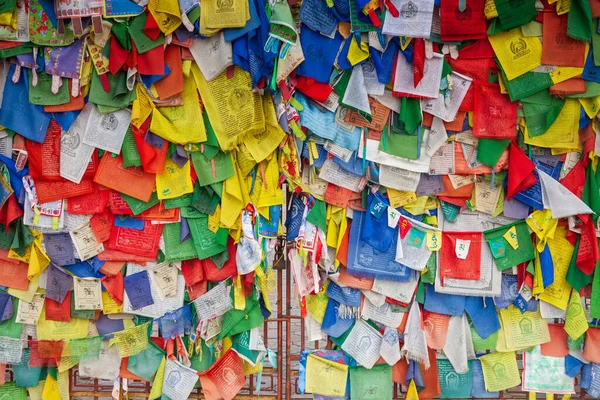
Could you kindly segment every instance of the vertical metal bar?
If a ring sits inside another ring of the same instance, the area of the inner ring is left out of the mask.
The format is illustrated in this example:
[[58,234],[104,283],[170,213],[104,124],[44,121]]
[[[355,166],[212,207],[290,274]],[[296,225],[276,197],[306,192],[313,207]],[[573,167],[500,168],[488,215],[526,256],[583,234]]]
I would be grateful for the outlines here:
[[[277,339],[276,337],[277,345],[277,396],[278,400],[282,400],[283,384],[283,379],[284,371],[288,370],[287,366],[283,364],[283,340],[284,342],[282,326],[283,323],[282,318],[283,303],[282,305],[283,291],[283,284],[282,280],[283,276],[283,271],[279,268],[277,271],[277,315],[278,319],[277,324]],[[285,399],[290,399],[287,395]],[[281,246],[285,246],[284,242]],[[286,342],[288,339],[286,336]],[[285,247],[283,251],[285,252]]]

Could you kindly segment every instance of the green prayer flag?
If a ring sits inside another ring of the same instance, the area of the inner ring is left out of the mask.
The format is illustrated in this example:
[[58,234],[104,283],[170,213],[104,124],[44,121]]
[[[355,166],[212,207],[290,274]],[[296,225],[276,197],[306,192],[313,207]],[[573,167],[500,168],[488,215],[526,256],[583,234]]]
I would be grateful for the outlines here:
[[306,221],[307,221],[318,227],[325,232],[327,231],[326,208],[326,203],[317,199],[315,203],[309,212],[307,216]]
[[551,96],[548,89],[539,92],[522,100],[523,109],[529,137],[535,137],[544,134],[557,119],[565,103],[565,100],[557,97]]
[[592,163],[589,163],[586,172],[586,182],[583,191],[582,196],[582,200],[593,210],[595,214],[593,217],[595,221],[600,213],[600,196],[598,182],[596,177],[596,173],[594,172],[592,167]]
[[208,215],[203,214],[198,218],[192,218],[188,219],[188,223],[197,254],[199,259],[205,259],[222,252],[226,249],[227,238],[229,232],[227,229],[219,228],[216,233],[212,232],[208,227]]
[[91,320],[95,319],[95,310],[76,310],[75,307],[75,296],[73,295],[69,298],[71,299],[70,306],[70,314],[71,318],[91,319]]
[[3,0],[1,1],[0,2],[0,13],[4,13],[12,11],[16,9],[16,0]]
[[510,139],[504,140],[487,139],[481,138],[479,141],[478,151],[477,156],[477,160],[491,167],[495,167],[498,161],[510,143]]
[[27,393],[27,389],[24,387],[18,387],[15,382],[7,382],[0,387],[0,399],[22,400],[26,400],[28,398]]
[[132,19],[130,23],[128,32],[131,38],[135,45],[136,49],[139,54],[142,54],[146,52],[164,44],[165,40],[164,36],[161,32],[155,40],[151,40],[144,32],[144,28],[148,17],[148,13],[142,13]]
[[396,115],[392,115],[392,123],[390,127],[390,134],[385,136],[385,141],[382,136],[382,139],[379,144],[379,150],[386,153],[400,157],[415,160],[419,158],[420,150],[420,144],[422,140],[422,130],[417,131],[413,136],[406,131],[404,125],[398,118],[395,118]]
[[154,206],[159,203],[158,197],[156,192],[153,192],[148,202],[145,202],[127,195],[121,192],[121,196],[126,203],[128,204],[134,215],[138,215],[145,211],[146,211]]
[[588,0],[570,0],[570,9],[568,13],[568,28],[567,30],[568,36],[574,39],[583,41],[590,42],[592,34],[592,17],[591,8]]
[[153,341],[149,340],[146,348],[136,355],[129,357],[127,369],[134,374],[146,380],[152,381],[160,365],[166,354],[161,348],[156,345]]
[[11,248],[11,243],[13,242],[16,230],[14,224],[10,225],[8,230],[6,229],[6,225],[2,224],[0,224],[0,248],[7,250]]
[[31,69],[28,69],[29,83],[29,103],[37,105],[60,105],[69,103],[70,99],[69,86],[66,81],[66,78],[57,77],[62,83],[56,94],[52,94],[52,76],[44,72],[37,73],[37,85],[33,87],[33,74]]
[[410,135],[414,134],[417,128],[422,121],[422,115],[420,103],[419,99],[402,97],[401,100],[401,106],[400,111],[398,116],[399,120],[403,122],[406,130]]
[[[230,310],[223,315],[221,332],[217,338],[221,339],[235,335],[262,325],[264,320],[256,297],[256,290],[253,288],[252,294],[246,298],[246,307],[242,310],[238,310],[234,308]],[[232,289],[231,294],[233,300],[234,291]]]
[[495,332],[486,338],[484,339],[479,335],[473,325],[470,325],[471,336],[472,338],[474,350],[477,351],[496,350],[497,345],[498,331]]
[[176,198],[168,199],[164,199],[163,203],[166,210],[167,209],[181,208],[183,207],[190,206],[192,202],[193,194],[194,193],[188,193]]
[[537,11],[535,5],[535,0],[523,0],[519,1],[509,0],[494,0],[495,5],[498,13],[498,21],[502,31],[507,31],[519,27],[528,23],[537,17]]
[[592,281],[592,275],[587,275],[580,270],[576,265],[576,260],[580,245],[580,236],[578,236],[576,240],[574,251],[572,255],[566,277],[567,282],[577,291],[580,291],[581,289]]
[[448,359],[437,359],[438,367],[438,377],[440,384],[441,395],[438,398],[454,399],[461,398],[471,398],[472,383],[473,381],[472,373],[473,369],[469,368],[468,372],[461,374],[457,373]]
[[137,167],[142,166],[142,162],[140,154],[138,150],[132,130],[131,125],[130,125],[127,130],[122,146],[121,152],[123,156],[123,167]]
[[192,152],[191,155],[192,164],[198,177],[198,182],[200,186],[204,186],[216,183],[221,182],[234,175],[234,170],[231,153],[226,153],[219,151],[214,158],[210,159],[200,152]]
[[535,252],[529,235],[529,231],[524,219],[516,222],[496,228],[484,231],[484,235],[487,242],[503,238],[507,231],[513,227],[515,227],[517,235],[518,247],[516,249],[509,245],[505,246],[505,256],[494,260],[499,270],[503,271],[524,262],[531,260],[535,258]]
[[196,181],[190,204],[191,206],[200,212],[209,215],[213,215],[217,207],[221,201],[222,187],[222,182],[217,183],[210,185],[202,186]]
[[257,350],[253,350],[249,348],[250,340],[250,330],[239,333],[232,338],[232,347],[240,357],[249,362],[255,365],[261,359],[264,354],[264,352]]
[[225,264],[229,259],[229,252],[230,251],[226,250],[222,252],[210,257],[210,258],[220,271],[221,268],[222,269]]
[[369,369],[359,366],[350,368],[350,390],[353,400],[364,400],[387,399],[391,399],[393,395],[392,366],[385,364],[378,364]]
[[119,109],[128,107],[135,96],[135,91],[129,91],[127,87],[127,79],[125,71],[120,71],[116,74],[106,73],[106,76],[109,82],[110,88],[108,92],[105,91],[98,75],[94,69],[92,72],[89,94],[89,101],[97,105],[102,106],[110,107],[110,109]]
[[197,258],[196,248],[191,237],[182,242],[181,239],[181,222],[169,224],[164,225],[162,233],[165,247],[165,261],[179,261]]
[[23,223],[22,218],[17,220],[15,226],[16,230],[10,248],[14,251],[20,256],[24,257],[27,246],[34,241],[34,237],[29,230]]
[[593,21],[592,38],[591,36],[593,55],[594,65],[596,66],[600,66],[600,33],[598,33],[598,24],[599,19],[595,18]]
[[584,332],[579,338],[575,339],[573,339],[567,335],[567,344],[570,350],[580,350],[585,340],[586,335]]
[[335,93],[339,95],[339,98],[338,103],[342,104],[341,103],[341,99],[343,99],[345,91],[346,91],[350,78],[352,71],[353,70],[347,70],[342,72],[337,81],[333,87]]
[[503,81],[508,91],[509,97],[512,102],[526,98],[540,91],[548,88],[554,84],[549,73],[528,72],[509,81],[503,70],[502,73]]
[[592,286],[591,302],[590,309],[590,317],[598,319],[600,318],[600,272],[597,270],[595,270]]
[[203,372],[209,369],[212,364],[212,358],[211,349],[207,346],[205,341],[200,338],[201,346],[201,354],[195,353],[190,359],[191,365],[189,367],[199,372]]
[[[130,21],[120,23],[115,21],[112,25],[111,30],[115,39],[119,41],[119,45],[129,52],[131,49],[131,43],[130,38],[128,33]],[[112,36],[107,43],[107,46],[105,46],[105,51],[108,51],[110,48],[110,40],[114,40]]]

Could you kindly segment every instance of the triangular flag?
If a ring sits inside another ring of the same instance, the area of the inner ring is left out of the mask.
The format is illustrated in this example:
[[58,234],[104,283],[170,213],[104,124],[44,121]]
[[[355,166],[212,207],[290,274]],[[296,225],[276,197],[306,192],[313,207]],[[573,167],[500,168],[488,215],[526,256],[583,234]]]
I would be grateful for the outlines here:
[[540,179],[542,190],[542,198],[545,209],[550,209],[553,217],[558,219],[580,214],[592,214],[593,210],[564,186],[547,174],[539,169],[537,171]]
[[124,291],[124,281],[121,272],[113,276],[104,276],[101,280],[104,287],[109,294],[115,302],[119,305],[123,305]]
[[535,165],[516,144],[515,142],[511,142],[509,146],[508,177],[506,197],[509,200],[516,194],[535,184],[536,180],[533,170],[535,169]]

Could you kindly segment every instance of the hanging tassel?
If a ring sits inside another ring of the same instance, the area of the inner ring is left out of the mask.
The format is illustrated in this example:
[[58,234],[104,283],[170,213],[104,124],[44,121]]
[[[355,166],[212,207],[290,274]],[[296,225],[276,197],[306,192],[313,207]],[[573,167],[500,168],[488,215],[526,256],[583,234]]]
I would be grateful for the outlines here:
[[21,73],[21,67],[20,65],[16,65],[15,70],[11,78],[11,81],[15,84],[17,84],[19,81]]
[[32,69],[32,86],[35,87],[37,86],[38,82],[38,77],[36,68],[37,62],[38,48],[36,47],[34,47],[33,52],[34,67]]
[[55,75],[52,76],[51,92],[56,95],[62,85],[62,81],[59,76]]
[[[102,35],[104,30],[102,22],[102,18],[98,16],[93,16],[92,19],[92,23],[94,30],[95,34]],[[103,6],[102,2],[99,2],[101,7]]]
[[432,59],[433,57],[433,44],[431,41],[425,40],[424,39],[425,47],[425,55],[427,59]]
[[72,25],[74,33],[76,37],[81,37],[83,34],[83,27],[81,18],[72,18]]
[[457,59],[459,55],[459,53],[456,45],[448,45],[450,50],[450,55],[452,59]]
[[194,30],[194,26],[189,19],[186,13],[184,11],[182,14],[181,12],[181,17],[182,23],[189,32],[193,32]]
[[59,19],[58,21],[58,25],[57,29],[59,34],[62,35],[65,33],[64,19]]
[[132,68],[128,68],[126,78],[126,85],[129,91],[133,91],[134,90],[134,86],[136,82],[137,67]]
[[280,59],[285,59],[291,48],[291,44],[287,43],[284,43],[280,51]]
[[71,96],[73,97],[77,97],[79,96],[80,86],[80,82],[79,78],[74,78],[72,79]]

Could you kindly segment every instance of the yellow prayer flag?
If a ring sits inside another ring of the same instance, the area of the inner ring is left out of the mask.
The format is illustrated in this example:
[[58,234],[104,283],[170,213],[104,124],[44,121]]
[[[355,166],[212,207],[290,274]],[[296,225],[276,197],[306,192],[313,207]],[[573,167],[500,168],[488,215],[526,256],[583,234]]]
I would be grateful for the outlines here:
[[329,299],[327,295],[327,289],[329,284],[328,280],[323,286],[323,288],[316,294],[311,294],[306,296],[306,306],[309,313],[320,325],[324,318]]
[[19,298],[21,300],[28,302],[32,302],[33,298],[39,287],[39,276],[35,276],[33,280],[30,280],[27,290],[22,290],[11,288],[9,288],[7,292],[12,296]]
[[520,384],[521,380],[516,358],[516,353],[514,352],[496,352],[484,355],[478,358],[481,362],[486,390],[490,392],[499,391],[511,388]]
[[263,108],[265,112],[265,126],[266,128],[264,132],[257,132],[246,135],[244,140],[244,144],[256,162],[260,162],[268,157],[280,144],[286,136],[278,121],[273,102],[270,96],[263,96]]
[[201,11],[201,19],[200,26],[205,25],[208,29],[239,28],[245,26],[250,17],[248,2],[241,0],[223,0],[221,1],[205,1],[200,3]]
[[110,342],[111,346],[113,344],[117,346],[117,350],[120,358],[129,357],[138,354],[148,346],[148,329],[150,325],[150,321],[146,323],[132,328],[126,329],[114,333],[114,337]]
[[520,28],[516,28],[509,31],[503,32],[493,35],[488,38],[505,73],[509,81],[528,72],[542,64],[542,45],[538,37],[524,37]]
[[558,220],[552,217],[552,212],[548,209],[536,210],[526,219],[526,222],[529,227],[536,235],[539,240],[537,244],[537,248],[538,252],[542,252],[546,244],[547,239],[553,239],[558,225]]
[[246,298],[244,294],[244,289],[243,287],[241,275],[237,274],[233,279],[234,283],[233,287],[234,301],[234,308],[237,310],[244,310],[246,307]]
[[559,66],[553,71],[549,73],[550,76],[554,84],[558,84],[567,80],[581,75],[583,71],[583,67],[567,67]]
[[554,265],[554,279],[553,283],[545,288],[544,292],[539,295],[539,299],[555,306],[563,310],[565,310],[569,301],[571,289],[571,285],[567,282],[566,277],[572,255],[574,251],[574,246],[567,240],[563,237],[557,235],[554,239],[548,239],[547,244],[549,247]]
[[46,311],[44,307],[41,313],[36,326],[36,331],[38,340],[68,340],[88,337],[88,320],[86,319],[72,317],[69,322],[54,321],[46,319]]
[[258,167],[258,169],[253,192],[250,196],[253,204],[259,208],[285,204],[285,197],[283,191],[279,185],[279,169],[277,161],[277,158],[274,154],[270,161],[262,161]]
[[[600,96],[594,96],[594,97],[578,99],[585,111],[587,116],[593,120],[600,110]],[[592,124],[593,127],[596,124]]]
[[202,98],[205,107],[221,149],[225,151],[230,150],[234,147],[247,135],[265,132],[265,118],[263,104],[260,96],[252,91],[252,81],[249,73],[236,66],[232,77],[230,79],[224,72],[211,81],[207,82],[195,62],[192,66],[192,71]]
[[157,195],[159,200],[177,198],[188,193],[193,193],[194,189],[190,173],[190,169],[191,161],[186,162],[181,169],[171,158],[167,157],[163,173],[156,175],[156,181]]
[[123,311],[123,307],[122,305],[118,305],[115,300],[111,297],[109,293],[103,290],[102,295],[103,314],[107,315],[114,314],[122,313]]
[[162,395],[162,388],[164,379],[166,363],[166,358],[163,358],[160,364],[154,379],[148,398],[150,400],[154,400],[160,398]]
[[58,383],[52,376],[51,374],[48,374],[46,378],[42,393],[42,400],[61,400],[61,395],[59,390]]
[[184,90],[181,95],[183,102],[183,106],[156,107],[153,109],[150,130],[157,135],[175,144],[201,143],[206,141],[207,137],[197,92],[195,81],[191,75],[186,76],[184,72]]
[[131,122],[135,127],[140,128],[140,127],[152,113],[152,112],[155,107],[150,97],[141,83],[137,83],[136,88],[136,99],[132,103],[132,107]]
[[568,335],[575,340],[581,337],[589,328],[585,312],[581,303],[581,299],[576,290],[572,290],[567,312],[564,328]]
[[386,192],[388,196],[390,203],[391,208],[397,208],[402,207],[417,200],[417,196],[416,196],[415,192],[398,191],[398,190],[387,188]]
[[575,99],[567,99],[559,115],[555,121],[543,135],[534,137],[530,137],[527,131],[524,132],[524,139],[525,143],[535,146],[550,148],[562,148],[577,149],[579,146],[579,121],[580,111],[579,102]]
[[503,332],[507,351],[518,350],[551,341],[546,319],[542,318],[538,311],[521,313],[519,309],[511,304],[509,307],[500,311],[501,321],[502,319]]
[[518,243],[518,239],[517,235],[516,228],[517,227],[513,226],[503,235],[503,237],[509,244],[512,248],[516,250],[519,246]]
[[313,355],[309,354],[307,358],[306,369],[306,392],[317,394],[324,396],[337,397],[343,397],[346,389],[348,374],[348,366]]
[[426,242],[427,248],[431,251],[439,251],[441,248],[442,241],[441,232],[439,231],[428,231],[426,234]]
[[369,51],[368,42],[363,40],[359,45],[354,36],[352,36],[351,41],[348,52],[347,58],[351,65],[353,66],[367,59],[370,55]]
[[407,392],[405,399],[406,400],[419,400],[418,392],[414,380],[415,379],[411,379]]
[[156,21],[159,28],[163,34],[167,35],[173,33],[181,24],[181,14],[179,4],[177,0],[150,0],[148,4],[148,9]]

